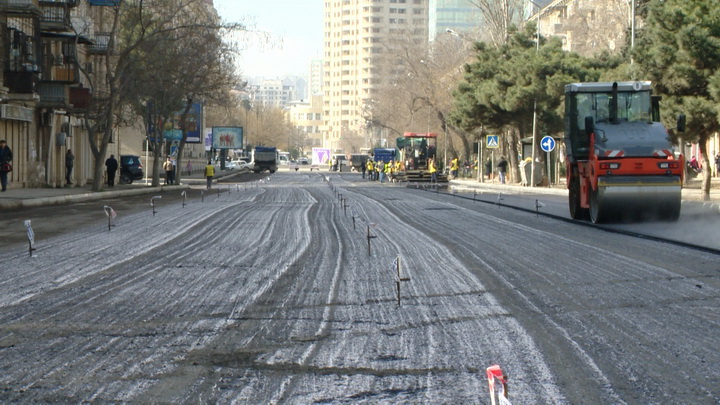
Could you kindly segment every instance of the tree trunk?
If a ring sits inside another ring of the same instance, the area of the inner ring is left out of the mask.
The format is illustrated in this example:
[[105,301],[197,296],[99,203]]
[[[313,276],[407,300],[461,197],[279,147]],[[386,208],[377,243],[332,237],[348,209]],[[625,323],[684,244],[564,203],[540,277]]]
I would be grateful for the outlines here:
[[701,185],[701,189],[703,192],[703,201],[710,201],[710,192],[712,173],[712,164],[710,160],[708,155],[707,148],[709,136],[701,136],[699,143],[700,150],[702,157],[702,169],[703,177]]
[[182,134],[182,138],[178,147],[178,151],[176,161],[176,180],[175,184],[180,184],[181,179],[182,167],[182,160],[183,154],[187,139],[187,135],[186,122],[187,116],[192,106],[193,98],[189,97],[185,108],[180,118],[180,122]]

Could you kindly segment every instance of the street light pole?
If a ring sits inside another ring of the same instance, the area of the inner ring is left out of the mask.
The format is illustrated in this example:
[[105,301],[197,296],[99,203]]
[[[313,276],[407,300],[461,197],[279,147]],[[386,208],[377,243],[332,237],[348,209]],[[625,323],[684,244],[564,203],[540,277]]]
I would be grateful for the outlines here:
[[[533,108],[533,126],[532,147],[531,160],[532,158],[531,167],[531,177],[529,181],[531,187],[535,187],[535,168],[537,133],[537,100],[535,97]],[[539,33],[540,17],[540,13],[543,8],[531,0],[527,0],[531,3],[538,8],[537,14],[536,29],[536,53],[539,53],[540,31]]]

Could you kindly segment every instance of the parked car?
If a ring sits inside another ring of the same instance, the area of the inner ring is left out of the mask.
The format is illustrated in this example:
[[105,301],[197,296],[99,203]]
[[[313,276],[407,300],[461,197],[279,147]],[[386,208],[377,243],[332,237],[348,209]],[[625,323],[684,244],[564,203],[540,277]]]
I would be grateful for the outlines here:
[[131,184],[135,180],[141,180],[144,176],[143,167],[139,156],[133,155],[120,155],[120,183],[124,183]]
[[310,166],[310,163],[308,159],[306,158],[302,158],[302,157],[298,159],[298,163],[301,167],[305,167]]
[[299,166],[296,160],[290,160],[289,165],[289,170],[293,170],[297,171],[299,170]]

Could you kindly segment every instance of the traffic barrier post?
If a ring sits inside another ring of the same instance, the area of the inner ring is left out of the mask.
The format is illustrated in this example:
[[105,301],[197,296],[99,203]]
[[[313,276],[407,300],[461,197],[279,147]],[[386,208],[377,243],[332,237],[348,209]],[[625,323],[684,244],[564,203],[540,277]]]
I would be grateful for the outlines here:
[[155,201],[156,199],[160,199],[163,197],[158,195],[159,196],[153,196],[151,199],[151,204],[153,216],[155,216],[156,212],[157,212],[155,208]]
[[396,278],[395,276],[396,287],[397,305],[401,307],[401,282],[409,282],[411,278],[407,277],[402,277],[400,256],[397,256],[393,263],[393,266],[396,271]]
[[[504,374],[499,365],[492,365],[486,369],[490,393],[491,405],[511,405],[511,404],[508,398],[508,389],[507,385],[508,377]],[[495,380],[499,380],[501,384],[498,388],[502,391],[496,392]],[[498,401],[496,403],[496,393]]]
[[377,227],[375,226],[377,225],[372,223],[367,225],[367,236],[368,252],[368,256],[372,256],[371,251],[371,239],[373,239],[377,237],[377,236],[372,235],[371,230],[371,228]]
[[27,234],[29,245],[29,257],[33,257],[33,251],[35,251],[34,242],[35,244],[34,233],[31,224],[31,220],[25,220],[24,223],[27,229]]
[[182,197],[182,207],[185,208],[186,204],[186,191],[183,191],[181,195]]
[[105,205],[107,206],[104,206],[104,213],[105,211],[107,218],[108,216],[108,231],[110,231],[112,227],[116,226],[113,222],[114,219],[117,215],[115,211],[109,206]]

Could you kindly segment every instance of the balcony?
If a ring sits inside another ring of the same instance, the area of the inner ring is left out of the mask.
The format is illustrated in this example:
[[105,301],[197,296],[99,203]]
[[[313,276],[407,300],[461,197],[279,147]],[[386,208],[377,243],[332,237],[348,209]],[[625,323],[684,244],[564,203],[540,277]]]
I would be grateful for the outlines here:
[[38,93],[40,97],[40,107],[49,108],[69,108],[69,89],[65,84],[49,83],[40,83],[38,86]]
[[79,87],[69,87],[69,101],[73,106],[72,110],[77,112],[78,111],[86,111],[89,109],[91,102],[91,94],[89,88]]
[[110,33],[96,33],[91,39],[92,43],[87,47],[87,51],[92,54],[105,54],[109,52]]
[[40,5],[46,5],[56,7],[74,7],[78,5],[79,1],[80,0],[39,0]]
[[21,71],[17,72],[11,71],[5,71],[4,84],[9,89],[9,93],[30,94],[34,93],[34,90],[37,79],[37,73],[30,71],[25,72]]
[[120,4],[121,0],[89,0],[89,4],[92,6],[116,6]]
[[41,13],[39,18],[41,31],[71,31],[73,27],[71,22],[70,13],[67,7],[50,6],[46,5],[46,2],[42,2],[41,9]]
[[7,4],[0,8],[0,10],[9,14],[32,14],[36,15],[40,13],[39,3],[38,0],[2,0]]
[[42,72],[43,72],[42,82],[61,82],[67,84],[75,84],[79,83],[80,75],[79,68],[73,57],[65,57],[61,54],[55,55],[49,54],[45,56]]

